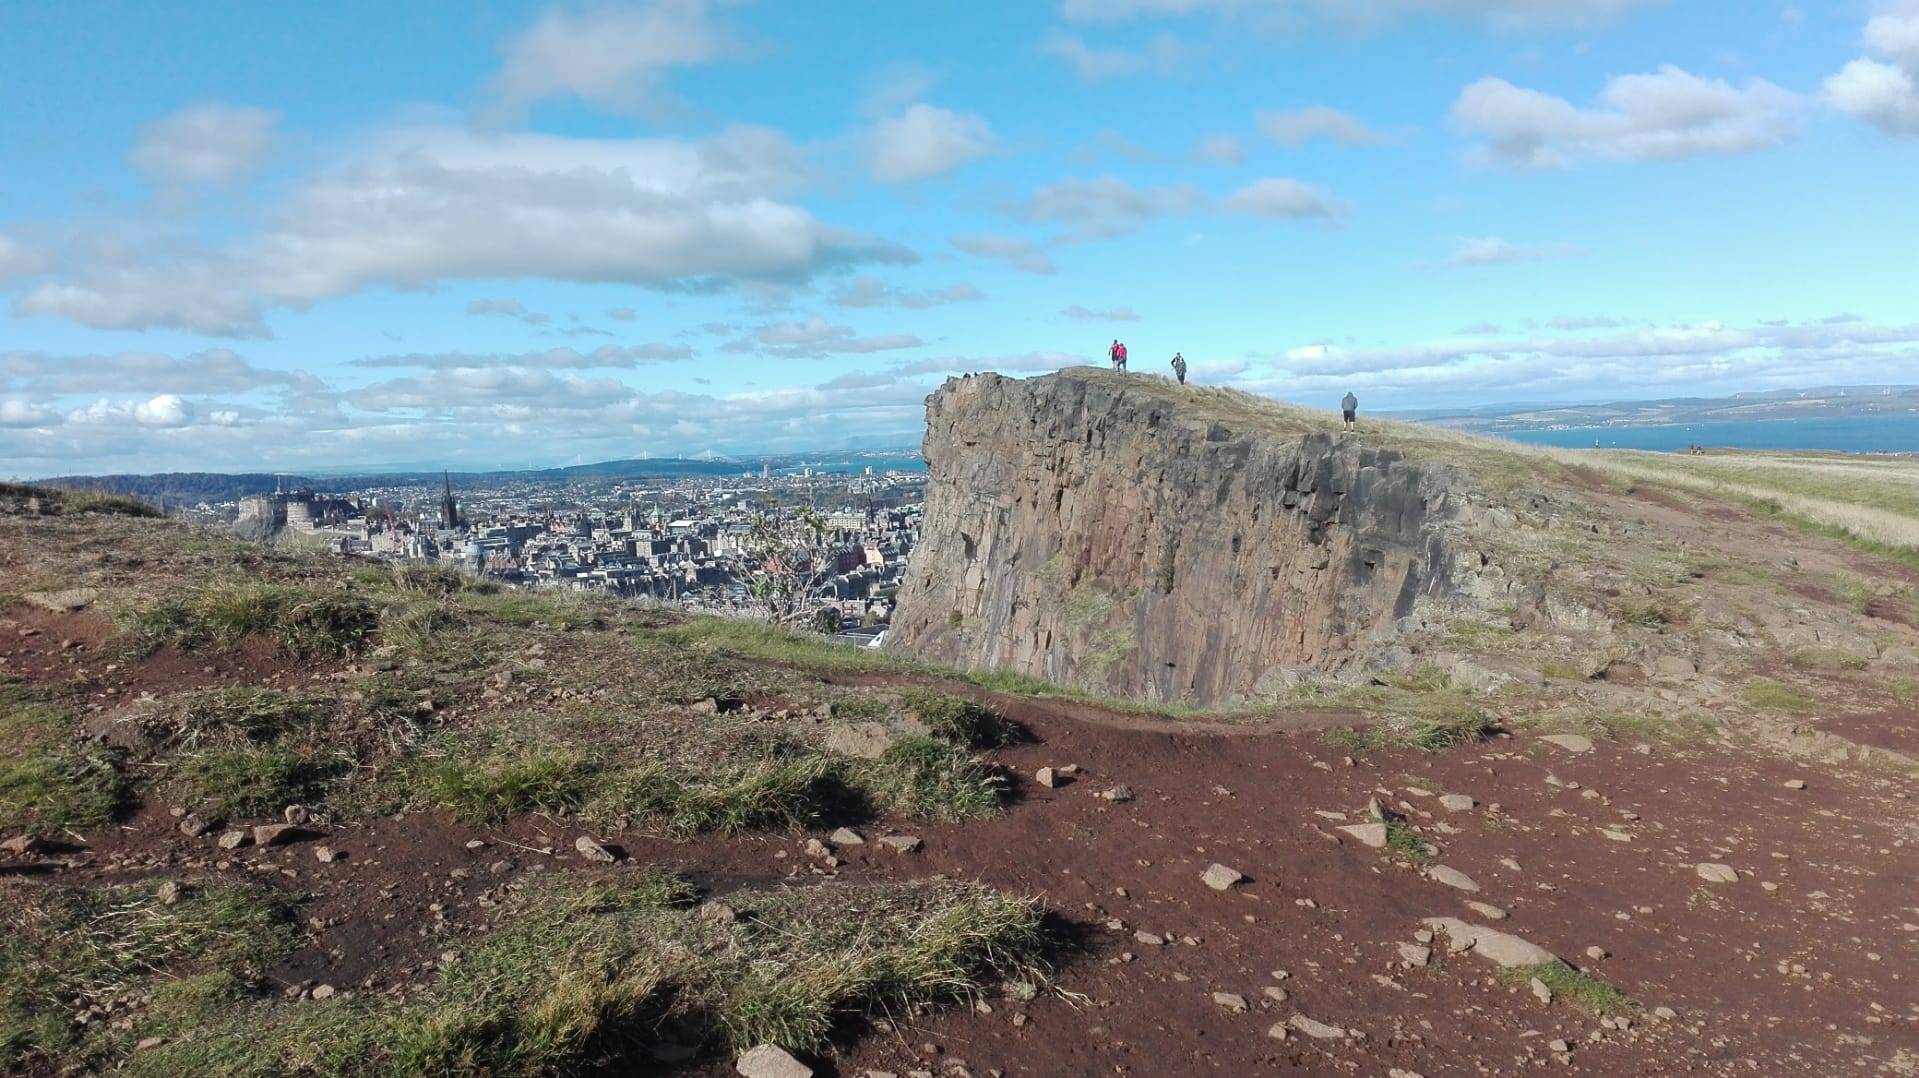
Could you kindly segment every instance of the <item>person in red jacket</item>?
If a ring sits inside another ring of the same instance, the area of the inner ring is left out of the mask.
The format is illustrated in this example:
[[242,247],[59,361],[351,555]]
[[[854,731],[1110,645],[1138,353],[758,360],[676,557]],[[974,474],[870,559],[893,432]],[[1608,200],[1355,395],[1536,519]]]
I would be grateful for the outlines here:
[[1116,338],[1109,349],[1109,357],[1111,361],[1113,370],[1117,372],[1123,372],[1127,370],[1127,360],[1128,356],[1127,347]]

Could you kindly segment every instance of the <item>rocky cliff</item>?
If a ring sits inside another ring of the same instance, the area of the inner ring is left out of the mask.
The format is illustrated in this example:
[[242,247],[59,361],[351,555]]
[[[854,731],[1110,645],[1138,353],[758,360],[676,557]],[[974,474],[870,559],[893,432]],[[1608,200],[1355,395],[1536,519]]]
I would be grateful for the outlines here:
[[902,593],[889,645],[921,657],[970,668],[1006,668],[1081,688],[1154,700],[1210,704],[1241,697],[1285,671],[1334,669],[1425,600],[1450,593],[1456,547],[1448,540],[1466,488],[1463,474],[1332,432],[1332,424],[1282,409],[1260,410],[1245,395],[1176,387],[1163,380],[1078,368],[1024,381],[988,374],[949,381],[928,400],[924,452],[931,471],[923,534]]

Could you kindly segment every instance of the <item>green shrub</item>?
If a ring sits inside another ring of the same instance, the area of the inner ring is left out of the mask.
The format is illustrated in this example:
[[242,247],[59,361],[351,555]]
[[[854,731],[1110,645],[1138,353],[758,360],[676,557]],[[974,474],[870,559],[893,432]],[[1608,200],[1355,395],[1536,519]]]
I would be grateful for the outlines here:
[[102,748],[77,740],[71,719],[59,709],[38,701],[16,684],[0,682],[0,743],[7,747],[0,755],[0,831],[50,831],[97,826],[115,818],[131,800],[131,787],[112,757]]
[[934,736],[964,747],[975,748],[1003,747],[1017,740],[1017,730],[994,710],[961,697],[926,689],[912,689],[902,695],[902,707],[925,725]]
[[199,812],[225,818],[255,817],[278,814],[285,806],[320,800],[339,768],[302,750],[276,745],[250,745],[237,748],[182,754],[166,763],[164,785],[170,795]]

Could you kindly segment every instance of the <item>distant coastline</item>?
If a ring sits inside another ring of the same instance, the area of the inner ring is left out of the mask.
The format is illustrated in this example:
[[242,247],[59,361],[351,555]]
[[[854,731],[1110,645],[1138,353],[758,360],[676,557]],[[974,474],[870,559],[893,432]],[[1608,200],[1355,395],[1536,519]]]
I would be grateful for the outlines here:
[[1900,415],[1700,421],[1676,423],[1618,423],[1496,431],[1496,436],[1528,444],[1581,448],[1593,447],[1663,451],[1683,450],[1691,445],[1752,450],[1787,450],[1919,454],[1919,415]]

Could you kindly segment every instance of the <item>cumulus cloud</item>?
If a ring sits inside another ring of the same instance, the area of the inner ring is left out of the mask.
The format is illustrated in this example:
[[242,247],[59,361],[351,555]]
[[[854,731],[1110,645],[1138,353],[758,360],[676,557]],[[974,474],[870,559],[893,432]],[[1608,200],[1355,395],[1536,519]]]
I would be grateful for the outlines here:
[[1491,162],[1518,169],[1560,168],[1590,158],[1636,161],[1669,161],[1701,156],[1746,153],[1781,145],[1799,134],[1800,98],[1764,80],[1750,80],[1743,88],[1719,79],[1705,79],[1668,64],[1655,73],[1615,77],[1605,86],[1599,108],[1581,108],[1558,96],[1519,87],[1500,78],[1485,78],[1464,89],[1453,106],[1452,119],[1461,131],[1484,140],[1478,151]]
[[266,230],[222,250],[129,256],[79,268],[70,279],[44,282],[16,301],[18,313],[56,315],[99,328],[171,327],[231,336],[266,335],[263,312],[269,305],[303,306],[379,284],[408,290],[450,279],[537,278],[577,282],[611,282],[712,291],[742,280],[796,280],[827,268],[915,259],[904,249],[824,224],[787,199],[810,180],[798,150],[780,134],[763,128],[733,127],[707,139],[576,139],[528,133],[485,134],[436,127],[389,132],[361,155],[298,184]]
[[1450,267],[1470,267],[1532,262],[1583,255],[1583,249],[1571,244],[1517,244],[1498,237],[1463,239],[1453,254],[1445,260],[1444,265]]
[[968,254],[1001,262],[1014,269],[1032,274],[1049,275],[1056,273],[1056,267],[1049,255],[1029,240],[1022,237],[989,233],[978,233],[953,237],[951,241],[954,247]]
[[1196,51],[1170,34],[1158,34],[1138,49],[1093,46],[1078,36],[1055,31],[1042,42],[1041,51],[1045,54],[1065,61],[1082,80],[1097,81],[1139,74],[1170,75],[1186,69],[1197,55]]
[[922,309],[952,303],[979,300],[984,296],[976,286],[964,282],[938,289],[914,291],[899,288],[869,276],[861,275],[853,278],[834,290],[830,299],[838,306],[850,308],[871,308],[895,306],[910,309]]
[[1885,0],[1868,22],[1863,37],[1867,49],[1883,59],[1862,58],[1854,60],[1824,82],[1823,97],[1827,104],[1896,136],[1919,136],[1919,0]]
[[751,351],[787,358],[816,358],[837,354],[860,354],[920,347],[926,342],[914,336],[902,334],[860,337],[851,327],[828,322],[820,317],[814,316],[803,320],[767,324],[756,328],[751,334],[722,346],[725,350],[743,352]]
[[136,169],[153,179],[185,183],[225,184],[251,173],[263,163],[270,149],[279,114],[267,110],[207,103],[187,107],[143,127],[128,159]]
[[988,123],[978,115],[955,112],[921,103],[910,106],[900,115],[879,121],[870,133],[869,166],[872,177],[881,183],[902,183],[933,177],[993,152],[996,142]]
[[1088,308],[1082,305],[1074,304],[1063,309],[1059,312],[1062,317],[1077,320],[1108,322],[1121,321],[1126,322],[1139,321],[1141,316],[1129,307],[1122,306],[1101,310]]
[[1095,179],[1074,179],[1046,185],[1010,208],[1028,220],[1059,225],[1066,230],[1062,240],[1074,242],[1118,236],[1134,232],[1158,216],[1192,211],[1204,203],[1199,191],[1187,185],[1137,187],[1116,177],[1108,176]]
[[0,399],[0,427],[22,428],[48,426],[60,420],[58,413],[49,408],[19,399]]
[[687,345],[650,343],[630,346],[607,345],[585,352],[566,347],[531,352],[488,354],[457,352],[435,353],[410,353],[364,357],[350,361],[351,366],[369,368],[416,368],[435,369],[485,367],[515,367],[531,369],[631,369],[647,364],[691,359],[694,351]]
[[0,233],[0,283],[11,277],[37,273],[47,267],[47,260],[43,254],[4,233]]
[[1293,179],[1265,178],[1240,188],[1226,197],[1220,205],[1229,212],[1279,219],[1317,219],[1337,221],[1343,218],[1349,209],[1348,205],[1322,189]]
[[636,3],[600,3],[583,9],[548,8],[530,28],[506,42],[502,67],[487,88],[501,110],[510,114],[546,98],[570,97],[594,106],[622,112],[644,111],[660,105],[661,82],[672,69],[703,64],[718,58],[731,47],[727,35],[712,22],[705,0],[650,0]]
[[1238,137],[1228,134],[1215,134],[1202,137],[1194,150],[1194,155],[1198,160],[1208,163],[1226,166],[1237,166],[1243,164],[1246,158],[1245,148]]
[[212,349],[180,357],[145,352],[81,355],[18,351],[0,353],[0,390],[48,397],[107,392],[163,392],[174,394],[240,393],[272,389],[308,392],[323,388],[319,380],[306,372],[263,369],[228,349]]
[[1261,112],[1257,117],[1257,126],[1269,138],[1284,145],[1297,146],[1321,137],[1345,146],[1373,145],[1385,141],[1385,137],[1371,128],[1357,117],[1337,109],[1323,106],[1313,106],[1293,110]]

